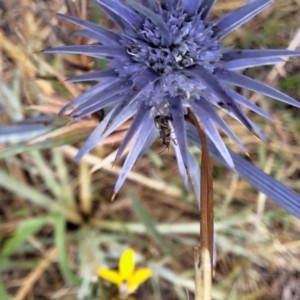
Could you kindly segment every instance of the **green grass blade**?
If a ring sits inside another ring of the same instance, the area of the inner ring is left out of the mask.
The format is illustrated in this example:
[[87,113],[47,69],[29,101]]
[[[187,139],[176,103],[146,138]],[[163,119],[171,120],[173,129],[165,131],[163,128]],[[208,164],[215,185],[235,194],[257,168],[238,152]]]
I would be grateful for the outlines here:
[[166,250],[170,248],[165,239],[158,231],[156,228],[155,222],[145,208],[137,198],[132,192],[132,191],[127,188],[127,193],[132,202],[134,212],[139,219],[142,224],[144,224],[144,225],[148,232],[159,245],[161,248]]
[[73,188],[71,184],[70,183],[71,181],[69,177],[69,173],[68,168],[66,164],[66,162],[60,149],[54,149],[52,150],[53,158],[53,162],[57,172],[58,178],[62,187],[63,187],[62,196],[61,200],[64,206],[71,210],[76,210],[77,205],[74,197]]
[[50,168],[51,167],[48,167],[49,163],[43,157],[39,151],[33,151],[29,154],[33,157],[34,162],[37,167],[39,173],[45,183],[52,193],[55,198],[57,199],[61,199],[63,194],[62,187],[56,179],[55,176]]
[[73,211],[70,211],[66,208],[57,203],[52,199],[46,195],[38,191],[36,187],[27,185],[21,182],[10,176],[6,173],[0,169],[0,187],[1,187],[14,193],[19,196],[28,200],[32,203],[40,206],[41,207],[45,208],[49,211],[54,212],[59,212],[63,214],[68,220],[76,224],[80,224],[82,221],[80,215]]
[[69,265],[69,263],[67,255],[67,251],[66,230],[66,222],[64,217],[60,214],[55,214],[53,217],[53,223],[55,230],[55,243],[57,248],[59,261],[59,265],[64,278],[68,283],[76,286],[79,285],[80,281],[74,274],[71,269]]
[[[10,298],[6,291],[4,286],[3,282],[2,278],[3,280],[2,274],[0,274],[0,299],[3,300],[10,300]],[[1,261],[0,259],[0,263],[1,265]]]
[[33,219],[26,220],[19,223],[17,230],[14,236],[8,239],[5,243],[3,247],[1,252],[1,256],[6,256],[12,254],[16,252],[20,249],[20,247],[30,236],[34,235],[37,231],[41,229],[49,219],[47,216],[46,217],[42,217]]

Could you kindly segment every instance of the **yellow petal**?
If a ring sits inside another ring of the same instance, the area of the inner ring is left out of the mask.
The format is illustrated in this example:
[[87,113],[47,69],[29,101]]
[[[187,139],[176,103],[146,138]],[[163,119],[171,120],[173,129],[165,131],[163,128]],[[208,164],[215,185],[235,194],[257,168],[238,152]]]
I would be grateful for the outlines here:
[[133,276],[135,266],[134,255],[134,250],[130,248],[126,249],[128,250],[125,250],[120,258],[119,265],[119,273],[121,277],[125,280],[127,280]]
[[128,293],[133,293],[138,287],[141,284],[149,278],[151,277],[152,273],[152,272],[150,269],[146,268],[142,268],[138,270],[134,273],[134,275],[129,279],[128,280]]
[[97,271],[97,272],[99,276],[100,277],[115,284],[119,286],[121,286],[123,282],[123,279],[119,273],[115,271],[109,269],[99,268]]

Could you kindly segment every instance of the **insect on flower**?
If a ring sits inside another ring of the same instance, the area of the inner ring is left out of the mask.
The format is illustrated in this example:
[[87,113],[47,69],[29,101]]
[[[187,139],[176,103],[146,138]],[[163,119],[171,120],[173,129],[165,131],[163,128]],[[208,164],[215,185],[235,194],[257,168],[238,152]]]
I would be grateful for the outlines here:
[[[121,173],[116,183],[114,193],[118,192],[137,159],[147,150],[159,135],[167,148],[172,144],[176,153],[179,170],[186,187],[189,188],[187,170],[191,176],[194,184],[198,183],[199,167],[195,158],[189,151],[185,116],[188,108],[193,112],[208,137],[217,149],[228,167],[235,168],[233,160],[218,131],[219,128],[245,152],[245,148],[217,111],[223,110],[262,140],[267,140],[256,124],[250,120],[241,108],[243,106],[269,120],[273,120],[269,114],[232,88],[237,87],[250,90],[299,108],[300,102],[268,85],[248,77],[237,71],[256,66],[269,65],[281,62],[284,57],[300,56],[300,51],[269,49],[249,49],[237,50],[222,44],[222,39],[266,8],[271,4],[272,0],[250,0],[241,7],[214,20],[210,20],[209,14],[216,0],[94,0],[100,9],[117,25],[119,31],[115,32],[96,24],[67,15],[58,14],[58,17],[78,25],[84,29],[76,33],[92,39],[94,44],[57,47],[43,51],[47,53],[61,53],[80,54],[105,59],[108,63],[108,68],[70,78],[69,82],[90,81],[97,81],[93,87],[69,103],[60,111],[61,115],[74,106],[70,116],[81,119],[103,108],[111,109],[89,137],[75,158],[79,159],[112,133],[121,125],[132,117],[133,121],[117,153],[115,160],[119,159],[129,143],[133,139],[132,147],[127,156]],[[176,144],[171,142],[168,124],[172,129]],[[163,111],[163,115],[157,118],[157,111]],[[172,116],[167,123],[163,116]]]
[[173,120],[172,116],[170,115],[158,115],[154,117],[156,124],[159,131],[160,138],[162,142],[162,144],[166,147],[159,153],[161,153],[166,149],[170,150],[169,149],[171,140],[171,128],[169,122],[169,121],[172,122]]

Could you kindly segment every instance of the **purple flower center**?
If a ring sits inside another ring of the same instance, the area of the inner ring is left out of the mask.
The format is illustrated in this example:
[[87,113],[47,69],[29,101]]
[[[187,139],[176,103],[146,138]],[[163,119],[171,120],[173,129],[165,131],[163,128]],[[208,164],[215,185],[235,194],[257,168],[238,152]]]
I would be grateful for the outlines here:
[[221,47],[215,35],[215,27],[209,23],[201,20],[201,14],[190,16],[187,15],[181,7],[170,11],[161,9],[161,13],[169,30],[171,38],[171,45],[166,44],[160,33],[160,29],[150,20],[145,18],[137,37],[135,32],[134,36],[124,34],[122,38],[122,42],[133,62],[137,62],[143,64],[155,72],[160,75],[168,75],[181,70],[187,68],[200,64],[211,70],[222,56],[222,52]]

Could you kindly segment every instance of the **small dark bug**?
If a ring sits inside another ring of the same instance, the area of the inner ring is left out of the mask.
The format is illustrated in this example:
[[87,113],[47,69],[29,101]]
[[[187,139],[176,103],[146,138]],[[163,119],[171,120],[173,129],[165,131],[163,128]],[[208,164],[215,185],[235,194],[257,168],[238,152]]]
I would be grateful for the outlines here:
[[154,119],[156,123],[156,125],[159,131],[161,141],[165,148],[161,153],[166,149],[169,149],[171,140],[171,129],[169,123],[169,121],[173,121],[173,119],[171,115],[156,115]]
[[185,122],[186,121],[188,121],[190,117],[190,110],[189,107],[184,115]]

